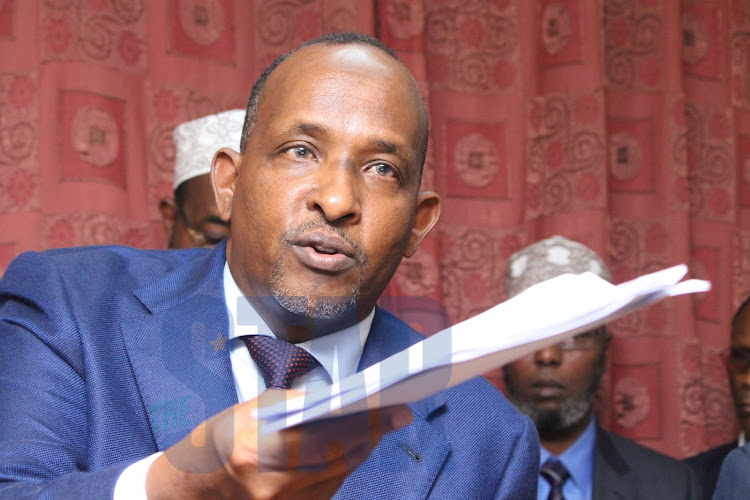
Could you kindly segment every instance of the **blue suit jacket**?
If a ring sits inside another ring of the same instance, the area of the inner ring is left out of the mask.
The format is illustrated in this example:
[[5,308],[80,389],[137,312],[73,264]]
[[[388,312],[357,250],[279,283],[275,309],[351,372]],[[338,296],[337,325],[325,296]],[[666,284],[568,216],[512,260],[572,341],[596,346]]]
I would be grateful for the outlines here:
[[[125,247],[88,247],[22,254],[11,263],[0,283],[0,498],[109,498],[120,472],[131,463],[177,442],[200,422],[237,402],[228,353],[215,339],[229,331],[222,281],[225,249],[222,244],[213,251],[143,251]],[[386,436],[367,461],[350,475],[337,494],[336,498],[535,498],[538,468],[538,438],[533,425],[484,379],[475,379],[412,404],[413,424]],[[402,350],[422,337],[386,311],[378,309],[360,362],[361,369]]]

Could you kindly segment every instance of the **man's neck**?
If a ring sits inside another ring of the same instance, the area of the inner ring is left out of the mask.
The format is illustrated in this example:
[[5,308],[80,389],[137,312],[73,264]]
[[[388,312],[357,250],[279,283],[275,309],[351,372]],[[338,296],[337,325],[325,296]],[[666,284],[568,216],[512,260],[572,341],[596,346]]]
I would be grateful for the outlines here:
[[559,456],[574,444],[586,429],[589,424],[591,416],[590,411],[578,422],[563,430],[559,430],[549,431],[539,430],[540,444],[553,455]]

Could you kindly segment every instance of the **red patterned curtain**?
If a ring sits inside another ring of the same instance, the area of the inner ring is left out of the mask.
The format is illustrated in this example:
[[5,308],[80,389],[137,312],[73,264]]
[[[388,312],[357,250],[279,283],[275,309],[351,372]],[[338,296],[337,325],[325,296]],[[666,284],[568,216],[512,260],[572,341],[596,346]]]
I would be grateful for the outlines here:
[[504,299],[504,264],[509,254],[534,241],[558,233],[582,241],[606,256],[618,282],[677,263],[688,263],[693,276],[712,280],[714,291],[697,298],[677,298],[615,322],[609,369],[602,388],[601,420],[606,427],[679,458],[735,437],[737,429],[720,354],[727,345],[731,314],[750,289],[750,0],[283,0],[0,0],[0,273],[18,252],[66,246],[115,243],[147,248],[165,247],[156,203],[171,191],[172,129],[182,121],[244,104],[253,80],[271,60],[302,41],[329,31],[357,30],[377,35],[394,48],[421,85],[431,113],[431,143],[423,183],[444,197],[443,219],[420,253],[403,263],[387,294],[425,297],[442,306],[452,322],[467,318]]

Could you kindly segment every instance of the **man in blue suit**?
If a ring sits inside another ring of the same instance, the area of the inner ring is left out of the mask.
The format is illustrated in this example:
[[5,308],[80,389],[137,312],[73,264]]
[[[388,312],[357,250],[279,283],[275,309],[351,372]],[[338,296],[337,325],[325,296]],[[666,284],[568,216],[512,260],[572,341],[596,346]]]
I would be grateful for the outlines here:
[[[534,426],[485,381],[477,378],[410,405],[304,425],[269,434],[261,433],[253,409],[293,393],[267,387],[315,390],[361,370],[419,341],[420,335],[375,304],[404,256],[411,257],[438,219],[441,204],[437,194],[418,191],[427,144],[427,113],[414,79],[389,50],[371,37],[344,33],[309,42],[270,66],[256,83],[250,97],[240,150],[220,149],[214,157],[211,175],[220,216],[232,224],[229,239],[212,250],[142,251],[121,247],[95,247],[22,254],[10,265],[0,284],[0,498],[13,498],[535,498],[539,442]],[[279,383],[272,369],[286,362],[299,377]],[[276,362],[259,354],[270,342],[272,357],[293,351],[293,361]]]

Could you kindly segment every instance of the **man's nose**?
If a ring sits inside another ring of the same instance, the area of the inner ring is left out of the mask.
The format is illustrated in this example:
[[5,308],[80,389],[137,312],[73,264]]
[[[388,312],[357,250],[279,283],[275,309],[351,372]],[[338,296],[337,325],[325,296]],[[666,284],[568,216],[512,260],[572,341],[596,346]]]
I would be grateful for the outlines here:
[[360,184],[356,169],[349,165],[331,162],[327,165],[322,165],[317,171],[314,185],[307,199],[307,209],[315,211],[320,211],[327,221],[332,222],[338,221],[350,224],[358,222],[361,215]]
[[555,345],[549,346],[539,350],[534,353],[534,362],[539,366],[545,365],[558,366],[562,363],[562,351],[556,343]]

